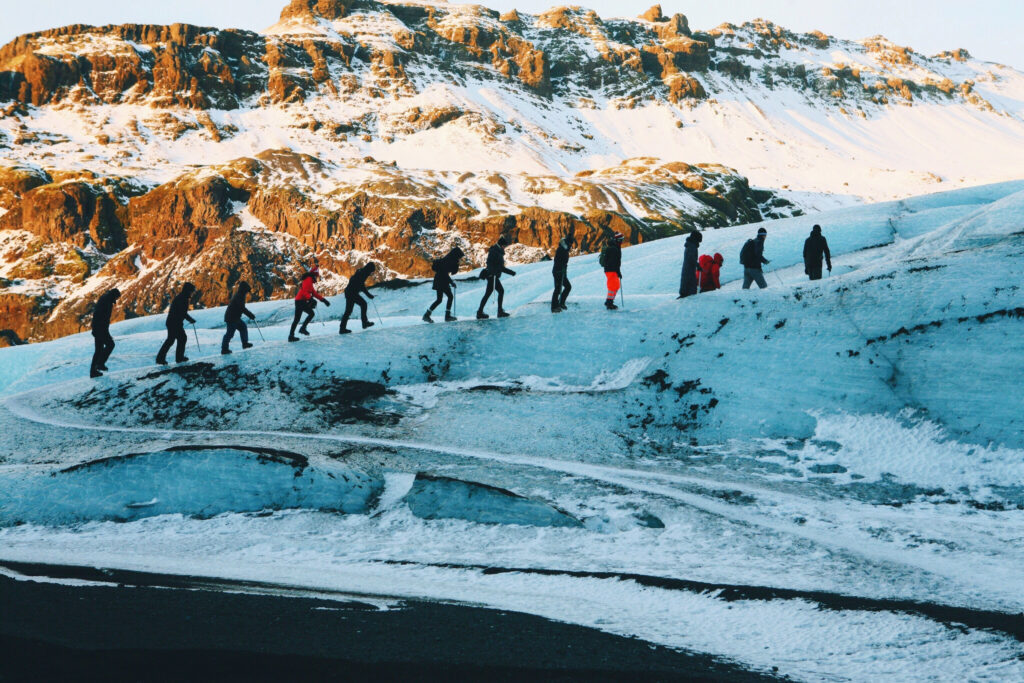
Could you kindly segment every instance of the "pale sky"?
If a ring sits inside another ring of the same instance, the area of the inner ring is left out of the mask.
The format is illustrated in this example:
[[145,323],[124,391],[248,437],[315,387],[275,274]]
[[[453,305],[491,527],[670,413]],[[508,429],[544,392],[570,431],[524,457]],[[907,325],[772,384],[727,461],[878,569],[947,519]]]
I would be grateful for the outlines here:
[[[1005,63],[1024,71],[1024,3],[1020,0],[975,0],[967,3],[951,0],[722,0],[711,1],[669,0],[661,3],[665,13],[683,12],[694,29],[707,29],[726,21],[738,23],[762,16],[794,31],[819,30],[842,38],[857,39],[880,33],[895,41],[929,55],[962,46],[981,59]],[[287,0],[175,0],[0,0],[0,46],[23,33],[75,23],[100,25],[110,23],[183,23],[259,30],[274,23]],[[559,4],[581,4],[596,10],[601,17],[634,16],[653,4],[653,0],[587,0],[566,3],[555,0],[491,0],[480,3],[499,10],[516,8],[533,14]]]

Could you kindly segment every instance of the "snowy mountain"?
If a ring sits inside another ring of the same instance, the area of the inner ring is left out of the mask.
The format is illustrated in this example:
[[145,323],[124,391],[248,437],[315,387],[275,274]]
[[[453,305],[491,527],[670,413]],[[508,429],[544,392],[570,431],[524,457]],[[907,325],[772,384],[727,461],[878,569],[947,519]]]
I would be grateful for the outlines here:
[[[725,255],[723,290],[676,301],[683,238],[673,236],[623,250],[624,311],[603,311],[604,279],[593,254],[569,261],[573,292],[568,313],[549,314],[550,264],[525,265],[506,283],[512,319],[427,325],[418,319],[433,295],[423,279],[374,289],[378,327],[345,337],[335,334],[339,305],[320,310],[312,339],[285,344],[291,303],[270,301],[251,305],[263,325],[255,349],[225,357],[216,354],[224,309],[197,311],[199,350],[190,345],[191,363],[163,368],[151,365],[164,331],[159,315],[118,322],[110,374],[97,381],[85,376],[93,341],[86,333],[0,351],[0,564],[42,562],[252,581],[379,601],[380,609],[401,609],[404,598],[447,601],[534,614],[714,657],[756,672],[802,680],[1019,680],[1022,676],[1024,399],[1016,387],[1024,373],[1020,265],[1024,250],[1024,182],[1011,182],[767,222],[768,290],[741,291],[736,254],[759,225],[708,230],[702,251]],[[809,284],[802,272],[802,243],[814,222],[824,225],[835,267],[829,278]],[[457,309],[464,316],[475,308],[482,284],[461,276]]]
[[487,246],[502,233],[520,244],[514,258],[529,263],[549,254],[566,230],[576,229],[582,251],[594,251],[615,230],[637,243],[698,227],[734,225],[857,203],[1024,177],[1024,76],[1015,69],[978,60],[960,49],[929,57],[878,36],[859,41],[792,32],[766,21],[693,31],[685,16],[653,8],[637,19],[608,19],[574,6],[534,15],[440,2],[294,0],[263,33],[182,25],[70,26],[21,36],[0,50],[0,325],[8,342],[49,338],[82,330],[96,295],[118,285],[132,317],[163,310],[173,282],[194,277],[207,307],[222,304],[232,283],[250,279],[261,298],[286,297],[303,262],[316,256],[332,276],[325,285],[333,292],[366,260],[378,261],[386,279],[425,276],[438,253],[458,242],[478,265]]

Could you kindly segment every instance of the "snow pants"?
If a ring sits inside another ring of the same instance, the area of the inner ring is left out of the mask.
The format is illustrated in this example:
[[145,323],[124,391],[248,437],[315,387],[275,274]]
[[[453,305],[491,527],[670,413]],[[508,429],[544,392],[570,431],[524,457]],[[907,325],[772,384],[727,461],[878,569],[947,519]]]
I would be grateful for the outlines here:
[[161,363],[166,362],[166,356],[172,345],[176,345],[175,358],[176,362],[183,362],[185,358],[184,354],[187,341],[187,336],[183,324],[168,325],[167,330],[167,338],[160,348],[157,357],[157,361]]
[[614,301],[621,287],[621,280],[618,274],[614,272],[606,272],[607,292],[607,301]]
[[98,371],[101,367],[105,367],[106,362],[109,358],[115,346],[113,339],[108,330],[93,330],[92,333],[94,337],[95,349],[91,364],[91,371]]
[[240,318],[238,321],[227,321],[227,329],[222,341],[222,352],[229,351],[229,343],[237,330],[244,348],[248,344],[248,335],[247,326]]
[[762,271],[763,270],[746,267],[744,269],[744,278],[742,288],[745,289],[749,289],[752,283],[756,282],[761,289],[768,287]]
[[572,289],[571,282],[567,279],[565,270],[553,273],[554,285],[554,289],[551,303],[552,309],[564,307],[569,294]]

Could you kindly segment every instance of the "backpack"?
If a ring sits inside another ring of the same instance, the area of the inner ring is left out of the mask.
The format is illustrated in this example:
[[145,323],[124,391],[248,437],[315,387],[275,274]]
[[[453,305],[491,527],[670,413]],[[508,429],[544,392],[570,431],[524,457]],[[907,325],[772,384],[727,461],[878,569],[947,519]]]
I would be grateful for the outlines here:
[[741,264],[745,267],[749,267],[748,264],[750,254],[750,250],[751,246],[753,240],[748,240],[744,245],[740,253],[740,260]]
[[432,269],[434,273],[440,272],[443,266],[443,258],[433,259],[432,265]]
[[599,266],[604,267],[606,263],[606,259],[607,253],[609,246],[605,245],[600,253],[599,258]]

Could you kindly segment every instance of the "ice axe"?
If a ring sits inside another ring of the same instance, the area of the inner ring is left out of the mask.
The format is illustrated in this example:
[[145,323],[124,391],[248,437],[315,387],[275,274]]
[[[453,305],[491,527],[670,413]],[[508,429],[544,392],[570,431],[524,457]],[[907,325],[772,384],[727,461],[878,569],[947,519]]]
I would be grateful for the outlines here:
[[197,331],[195,325],[195,323],[191,323],[196,341],[197,346],[197,350],[201,353],[201,346],[199,340]]

